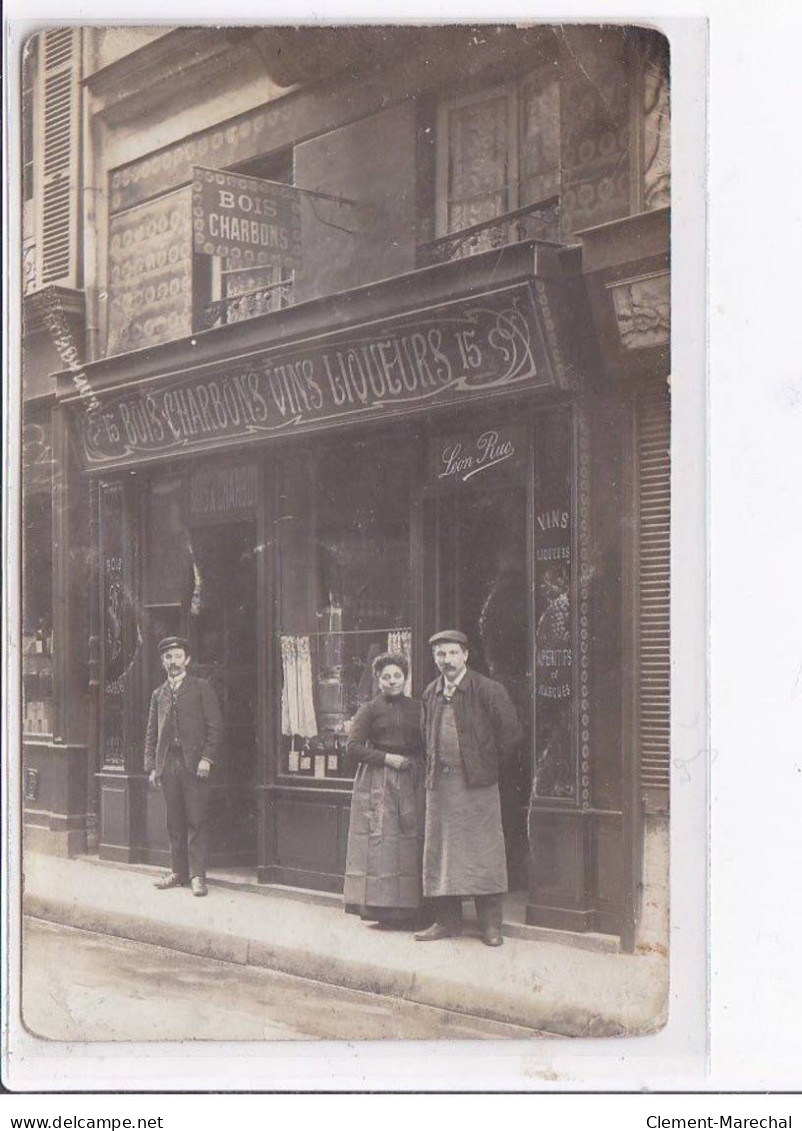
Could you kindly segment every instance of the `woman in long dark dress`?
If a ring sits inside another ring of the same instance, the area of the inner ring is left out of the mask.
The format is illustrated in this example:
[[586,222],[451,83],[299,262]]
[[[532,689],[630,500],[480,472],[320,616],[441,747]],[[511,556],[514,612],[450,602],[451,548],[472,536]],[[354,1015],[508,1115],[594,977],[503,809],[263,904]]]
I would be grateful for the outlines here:
[[422,892],[422,855],[425,806],[425,765],[420,722],[420,703],[403,694],[409,667],[404,655],[387,652],[375,658],[373,668],[381,693],[360,708],[353,722],[345,752],[358,761],[351,808],[344,891],[345,910],[385,926],[418,926],[421,920]]

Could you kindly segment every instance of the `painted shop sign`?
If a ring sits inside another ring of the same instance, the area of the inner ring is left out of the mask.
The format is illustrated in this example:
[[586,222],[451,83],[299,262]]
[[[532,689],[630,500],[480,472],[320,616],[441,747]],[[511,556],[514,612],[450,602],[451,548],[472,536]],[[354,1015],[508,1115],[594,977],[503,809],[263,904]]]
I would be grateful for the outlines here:
[[530,286],[520,285],[291,345],[278,346],[236,363],[223,372],[218,369],[150,383],[137,391],[103,398],[97,411],[76,417],[87,466],[101,467],[242,441],[345,424],[356,419],[379,419],[525,388],[550,387],[554,382],[544,349]]
[[191,197],[188,189],[182,189],[111,218],[109,236],[109,298],[108,353],[112,355],[188,335],[192,332],[192,258]]
[[236,515],[253,510],[256,505],[258,496],[258,464],[248,463],[200,470],[190,477],[188,487],[187,508],[190,519]]
[[302,264],[300,195],[294,187],[252,177],[194,166],[192,189],[192,221],[195,251],[200,254],[227,258],[229,267],[276,265],[288,270],[298,269]]
[[528,451],[527,434],[524,428],[499,425],[484,425],[471,431],[434,439],[430,451],[429,482],[443,486],[457,486],[475,481],[485,483],[506,476],[526,462]]
[[[535,674],[536,716],[534,796],[556,798],[575,797],[577,783],[576,748],[574,737],[575,673],[576,669],[572,555],[573,527],[571,480],[572,424],[569,410],[562,409],[540,415],[536,423],[535,461],[534,564],[535,606]],[[583,625],[583,649],[587,647],[587,626]]]

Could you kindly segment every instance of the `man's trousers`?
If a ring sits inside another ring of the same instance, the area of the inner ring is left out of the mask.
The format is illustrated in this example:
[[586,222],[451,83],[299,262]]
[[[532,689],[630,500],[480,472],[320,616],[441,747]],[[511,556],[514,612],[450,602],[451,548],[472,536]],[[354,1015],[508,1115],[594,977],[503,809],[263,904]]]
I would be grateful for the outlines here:
[[211,788],[209,779],[201,779],[187,769],[182,757],[171,752],[168,756],[161,777],[161,785],[165,801],[167,828],[171,851],[171,869],[184,882],[195,876],[205,878],[206,860],[208,840],[208,814]]
[[[493,894],[491,895],[475,895],[474,898],[480,930],[484,931],[492,927],[501,932],[503,909],[503,894]],[[436,921],[456,933],[462,929],[462,896],[436,897],[433,901],[435,907]]]

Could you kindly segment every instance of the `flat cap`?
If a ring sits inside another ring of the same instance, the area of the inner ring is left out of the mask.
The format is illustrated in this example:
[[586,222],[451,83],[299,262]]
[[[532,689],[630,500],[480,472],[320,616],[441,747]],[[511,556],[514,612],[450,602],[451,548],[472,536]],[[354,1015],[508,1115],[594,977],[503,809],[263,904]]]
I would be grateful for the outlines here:
[[441,643],[456,643],[460,645],[464,648],[468,648],[468,637],[463,633],[457,630],[448,629],[440,631],[431,636],[428,643],[432,646]]
[[189,641],[185,638],[177,636],[170,636],[161,640],[158,645],[158,651],[160,655],[171,648],[182,648],[188,655],[191,650]]

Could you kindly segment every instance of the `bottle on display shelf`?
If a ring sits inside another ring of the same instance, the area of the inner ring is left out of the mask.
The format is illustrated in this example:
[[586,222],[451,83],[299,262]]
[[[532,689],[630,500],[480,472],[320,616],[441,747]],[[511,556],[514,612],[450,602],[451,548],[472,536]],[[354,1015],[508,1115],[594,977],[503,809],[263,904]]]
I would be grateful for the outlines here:
[[39,654],[51,654],[51,649],[52,633],[47,626],[44,618],[40,618],[36,633],[36,642],[35,651]]
[[288,772],[293,773],[299,772],[300,768],[300,755],[294,744],[294,738],[293,740],[288,755]]
[[49,670],[43,670],[39,676],[39,699],[49,707],[52,700],[52,672]]
[[309,773],[312,769],[312,759],[309,742],[305,739],[300,753],[299,766],[299,771]]

